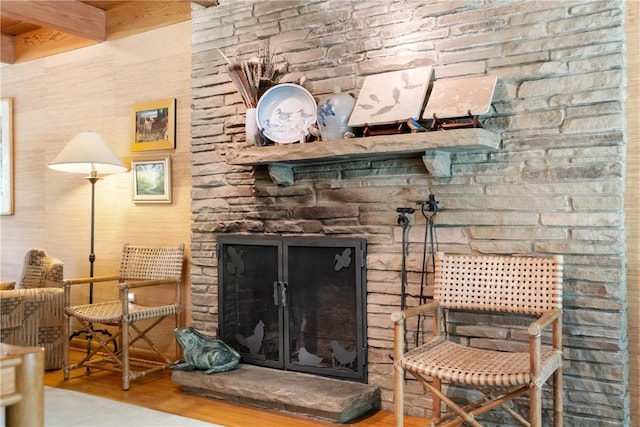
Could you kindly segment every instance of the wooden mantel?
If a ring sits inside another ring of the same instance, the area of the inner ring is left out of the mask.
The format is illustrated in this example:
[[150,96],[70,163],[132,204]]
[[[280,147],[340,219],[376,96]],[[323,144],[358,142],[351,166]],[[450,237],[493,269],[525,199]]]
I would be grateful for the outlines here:
[[401,134],[316,142],[304,144],[275,145],[262,147],[252,146],[229,151],[226,155],[226,163],[233,165],[269,165],[270,177],[279,185],[289,185],[293,183],[293,166],[298,165],[342,162],[366,158],[403,157],[421,155],[427,169],[434,177],[451,177],[450,158],[451,153],[464,151],[495,150],[500,147],[500,135],[480,127],[439,131]]

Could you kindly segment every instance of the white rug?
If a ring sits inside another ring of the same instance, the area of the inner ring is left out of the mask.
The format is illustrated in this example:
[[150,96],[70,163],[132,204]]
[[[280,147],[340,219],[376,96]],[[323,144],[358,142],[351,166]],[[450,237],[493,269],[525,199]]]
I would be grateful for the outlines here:
[[115,426],[120,427],[124,426],[131,427],[143,426],[147,427],[189,427],[193,426],[212,427],[222,427],[216,425],[197,420],[145,408],[73,391],[49,387],[45,387],[45,427],[106,427]]

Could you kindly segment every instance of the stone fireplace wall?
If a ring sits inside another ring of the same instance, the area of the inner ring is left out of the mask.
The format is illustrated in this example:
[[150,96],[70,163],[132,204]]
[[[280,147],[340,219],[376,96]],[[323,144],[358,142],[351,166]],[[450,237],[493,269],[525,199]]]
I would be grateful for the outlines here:
[[[393,409],[392,327],[389,315],[400,306],[401,234],[395,207],[414,206],[433,192],[441,209],[435,218],[438,249],[451,252],[493,254],[561,254],[565,255],[564,372],[566,426],[621,426],[629,424],[628,361],[625,291],[625,236],[623,207],[625,139],[624,1],[447,1],[443,2],[381,1],[220,1],[220,6],[194,9],[192,23],[192,282],[193,326],[214,335],[217,324],[217,284],[216,235],[228,233],[247,233],[357,237],[367,239],[369,382],[382,388],[383,410]],[[450,179],[429,176],[420,158],[365,159],[294,168],[295,182],[286,188],[272,183],[265,167],[229,166],[224,154],[244,145],[244,107],[225,70],[224,61],[216,49],[246,59],[266,41],[286,66],[281,82],[296,82],[305,77],[304,85],[317,99],[337,86],[356,95],[365,75],[425,65],[434,66],[436,80],[488,74],[499,77],[492,111],[483,121],[484,127],[500,135],[502,143],[500,150],[454,154]],[[410,305],[418,302],[424,218],[418,213],[411,218],[408,270]],[[459,330],[472,345],[504,349],[504,338],[522,336],[519,331],[471,322]],[[406,391],[410,415],[429,416],[430,402],[421,387],[410,381]]]

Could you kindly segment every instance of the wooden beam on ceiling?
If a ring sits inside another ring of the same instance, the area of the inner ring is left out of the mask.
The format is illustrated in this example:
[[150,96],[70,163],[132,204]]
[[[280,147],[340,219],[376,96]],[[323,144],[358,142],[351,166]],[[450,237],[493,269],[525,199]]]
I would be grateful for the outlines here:
[[11,64],[15,63],[15,37],[7,34],[2,33],[0,36],[0,62],[7,64]]
[[181,22],[187,21],[191,19],[191,9],[190,2],[186,1],[169,1],[159,2],[131,1],[107,10],[106,29],[106,39],[111,40],[125,37],[142,32]]
[[97,44],[98,42],[66,33],[45,28],[42,28],[15,36],[15,62],[22,62],[40,58],[72,50]]
[[35,24],[40,26],[98,42],[104,41],[106,34],[105,29],[106,15],[104,10],[75,1],[68,0],[52,1],[36,1],[32,0],[14,1],[3,0],[2,5],[2,15],[6,17]]
[[8,64],[36,59],[96,44],[106,40],[112,40],[186,21],[191,20],[191,7],[209,7],[218,5],[218,0],[197,0],[193,2],[185,0],[155,1],[92,1],[52,0],[48,1],[30,0],[1,0],[0,11],[2,22],[2,51],[0,57],[0,62]]

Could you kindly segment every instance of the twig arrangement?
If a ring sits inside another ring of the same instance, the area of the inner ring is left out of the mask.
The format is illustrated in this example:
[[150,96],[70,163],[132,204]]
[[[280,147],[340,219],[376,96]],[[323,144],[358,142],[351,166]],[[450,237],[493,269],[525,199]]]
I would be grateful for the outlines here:
[[260,49],[257,57],[253,57],[247,61],[232,61],[218,49],[218,51],[227,62],[227,71],[238,91],[242,97],[244,103],[247,108],[256,108],[258,101],[264,92],[276,83],[276,79],[279,72],[276,68],[274,57],[267,46],[265,49]]

